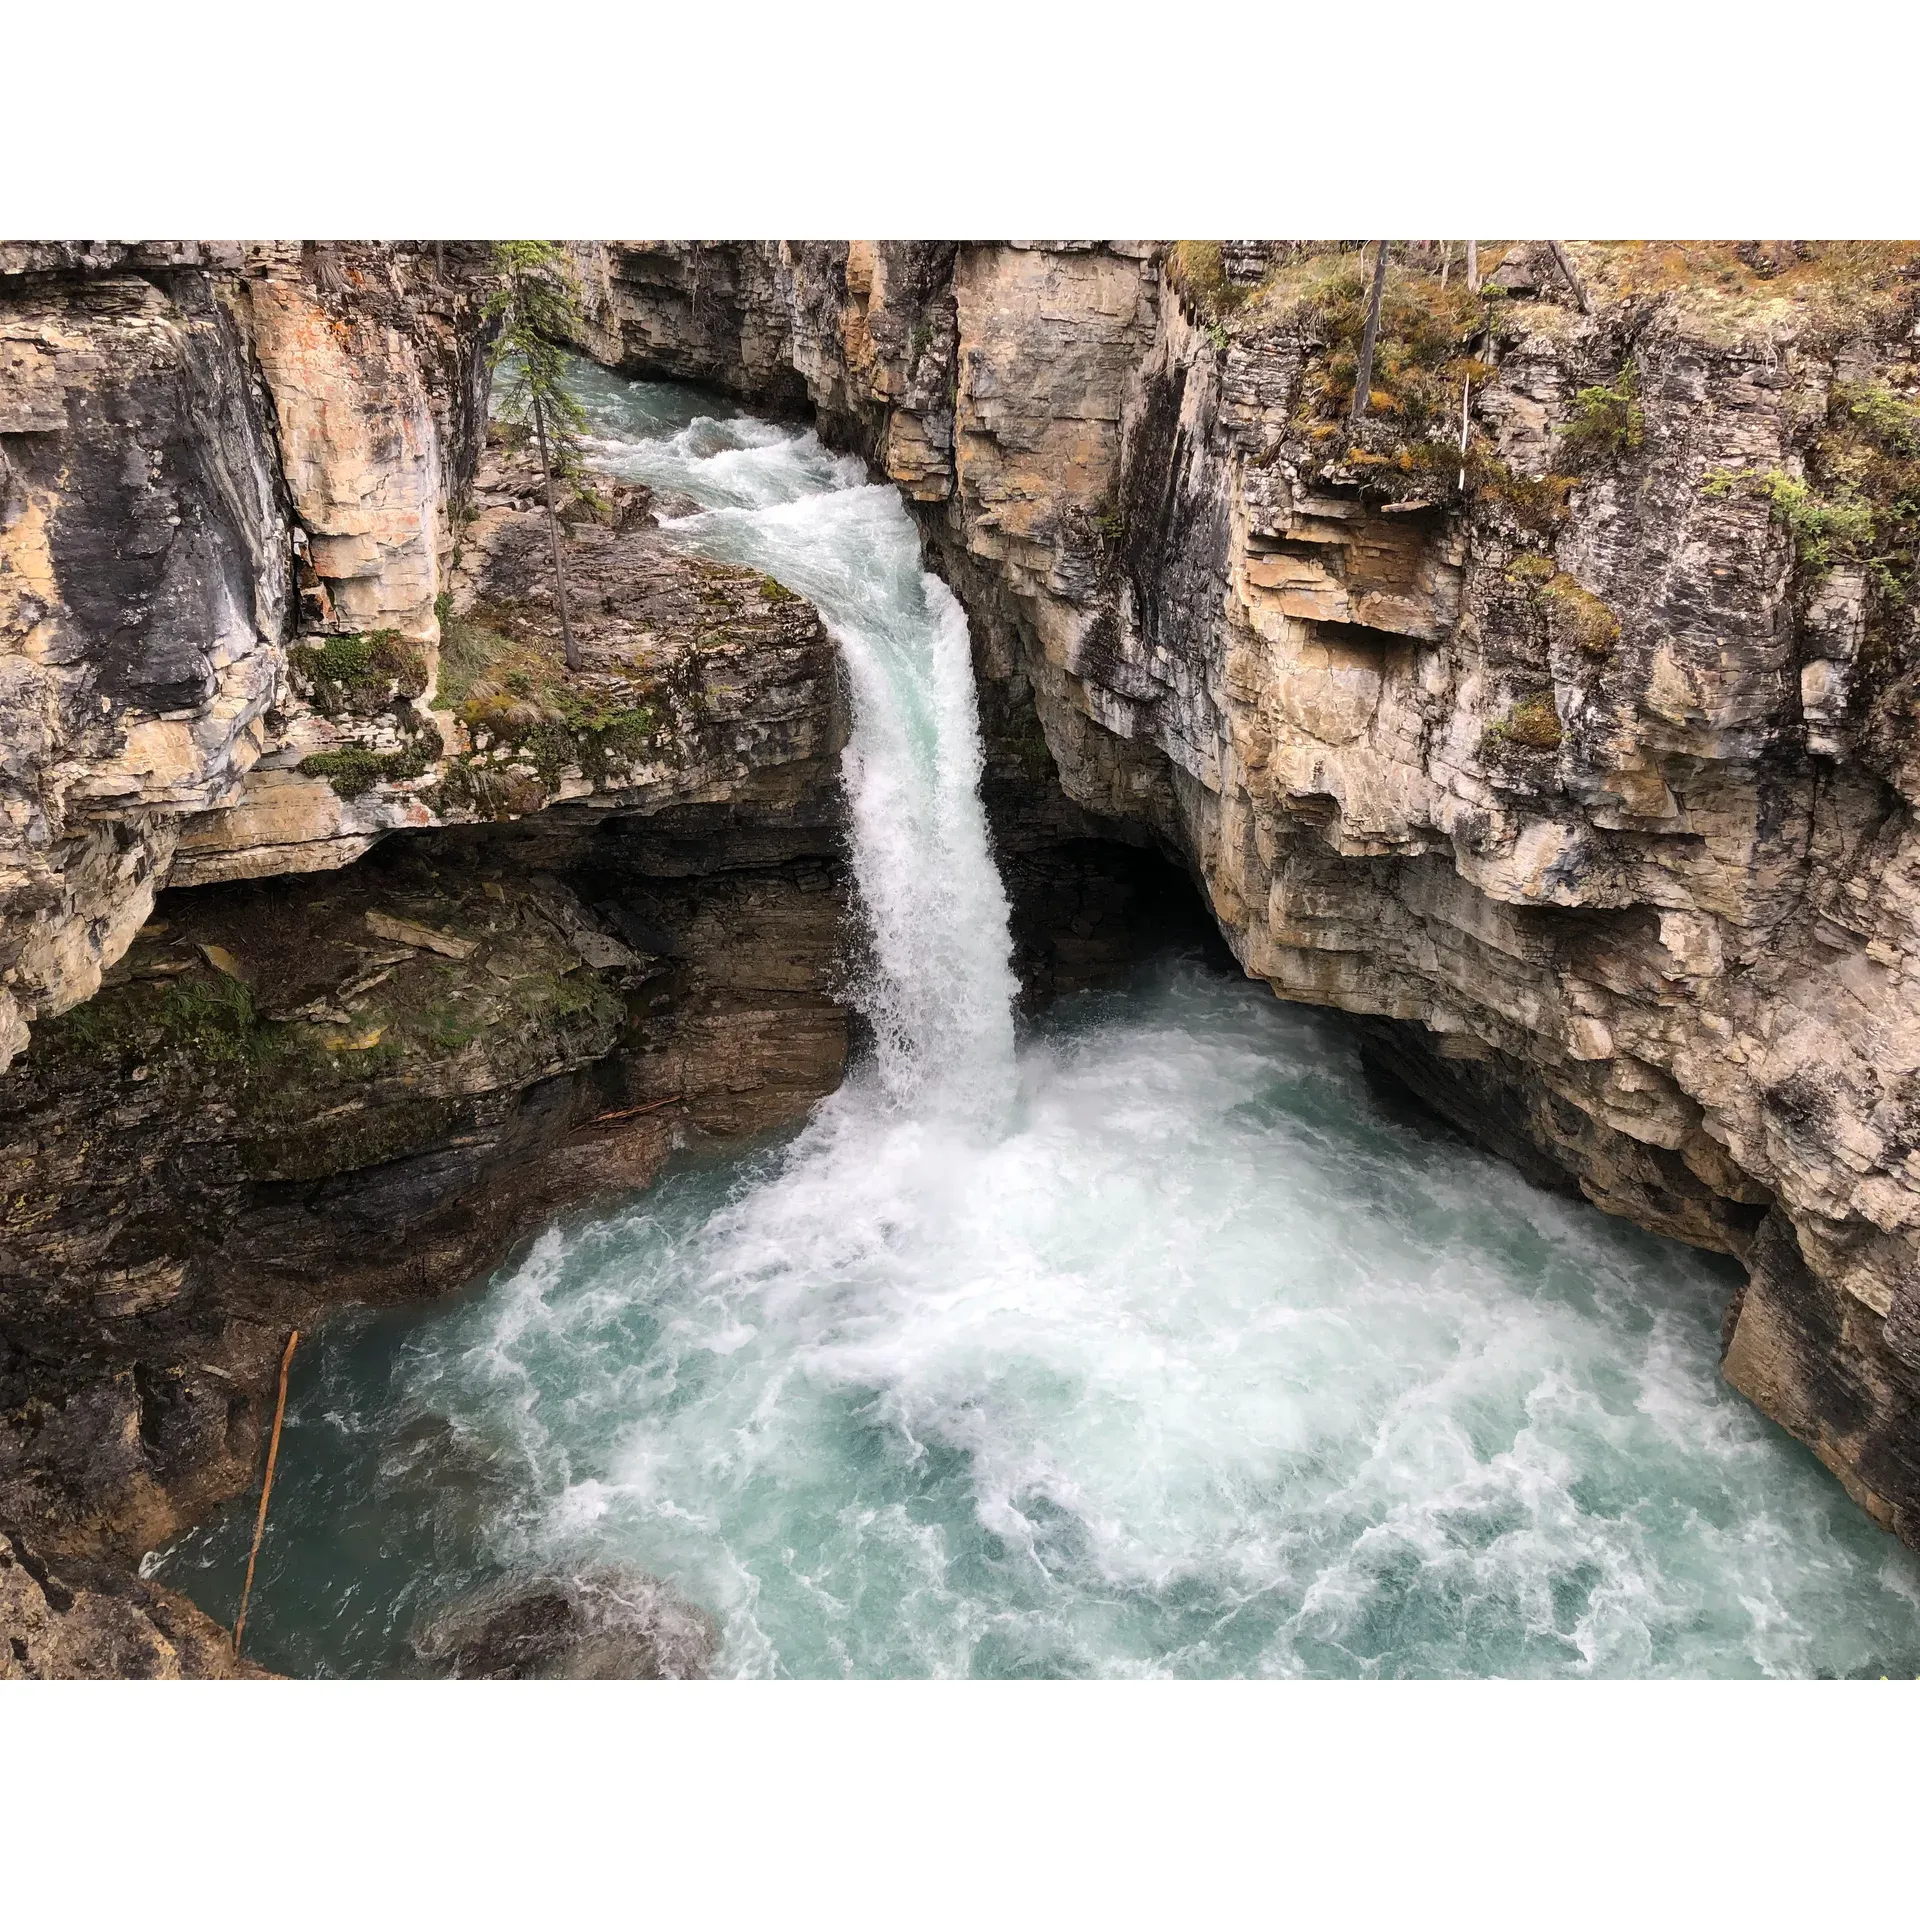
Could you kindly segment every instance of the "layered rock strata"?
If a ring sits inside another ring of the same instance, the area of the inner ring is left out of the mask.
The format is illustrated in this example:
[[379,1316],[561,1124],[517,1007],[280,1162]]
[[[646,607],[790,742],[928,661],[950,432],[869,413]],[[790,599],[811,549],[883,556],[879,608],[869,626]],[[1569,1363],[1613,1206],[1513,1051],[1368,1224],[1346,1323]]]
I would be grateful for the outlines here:
[[1100,831],[1158,844],[1191,868],[1242,965],[1283,994],[1372,1018],[1374,1054],[1472,1133],[1602,1206],[1748,1264],[1726,1362],[1729,1378],[1813,1447],[1875,1516],[1920,1544],[1920,839],[1913,817],[1911,544],[1916,292],[1913,248],[1571,246],[1581,300],[1544,247],[1489,248],[1494,287],[1469,301],[1436,253],[1402,256],[1366,426],[1347,435],[1358,262],[1291,245],[766,245],[613,245],[580,251],[593,311],[582,345],[626,370],[703,379],[768,406],[808,401],[828,438],[863,449],[916,500],[930,553],[969,606],[989,708],[1013,731],[1029,703],[1063,792]]
[[0,246],[0,731],[0,1064],[26,1044],[26,1022],[85,1000],[151,910],[187,817],[233,806],[301,703],[285,669],[293,635],[392,631],[422,686],[431,683],[453,513],[478,453],[485,379],[476,250],[361,246],[8,243]]

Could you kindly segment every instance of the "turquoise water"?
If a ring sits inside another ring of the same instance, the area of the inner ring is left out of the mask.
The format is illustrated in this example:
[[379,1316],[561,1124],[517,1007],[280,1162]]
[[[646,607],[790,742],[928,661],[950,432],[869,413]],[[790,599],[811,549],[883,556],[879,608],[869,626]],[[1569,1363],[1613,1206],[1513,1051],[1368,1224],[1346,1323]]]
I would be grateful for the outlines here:
[[[435,1307],[336,1321],[301,1352],[247,1649],[289,1673],[409,1672],[411,1635],[445,1605],[497,1576],[594,1567],[661,1577],[718,1623],[718,1672],[742,1675],[1550,1675],[1912,1673],[1920,1663],[1920,1566],[1717,1376],[1729,1268],[1549,1194],[1459,1142],[1410,1129],[1374,1108],[1342,1027],[1187,957],[1147,970],[1124,991],[1076,997],[1016,1035],[1003,897],[975,795],[979,754],[964,616],[925,574],[900,501],[804,435],[749,420],[704,418],[685,394],[584,374],[603,464],[707,505],[676,528],[698,550],[757,563],[819,603],[847,658],[855,709],[847,778],[870,958],[860,988],[876,1048],[798,1134],[725,1162],[684,1157],[653,1190],[596,1218],[558,1224],[491,1282]],[[155,1571],[230,1618],[252,1517],[243,1500],[156,1558]]]

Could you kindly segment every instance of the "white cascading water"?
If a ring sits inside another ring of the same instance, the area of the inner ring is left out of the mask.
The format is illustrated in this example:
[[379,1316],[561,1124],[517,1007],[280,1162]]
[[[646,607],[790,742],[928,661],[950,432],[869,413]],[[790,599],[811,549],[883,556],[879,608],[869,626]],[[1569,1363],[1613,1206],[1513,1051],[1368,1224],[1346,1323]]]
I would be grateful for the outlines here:
[[[275,1503],[275,1550],[253,1604],[248,1651],[292,1672],[393,1671],[419,1618],[499,1570],[619,1566],[668,1579],[721,1626],[720,1671],[738,1674],[1759,1674],[1914,1671],[1920,1660],[1920,1576],[1811,1459],[1719,1381],[1717,1330],[1727,1272],[1373,1110],[1340,1026],[1189,961],[1061,1007],[1015,1048],[1005,903],[977,795],[979,744],[965,619],[946,588],[925,574],[901,500],[803,433],[703,414],[691,395],[581,372],[605,467],[703,503],[675,532],[701,553],[756,565],[816,602],[845,654],[855,713],[845,772],[871,959],[859,988],[877,1048],[790,1144],[675,1171],[613,1219],[550,1231],[479,1297],[328,1329],[296,1395]],[[229,1608],[250,1520],[242,1504],[162,1558],[164,1575]]]
[[811,435],[798,437],[754,423],[696,420],[666,438],[603,447],[602,459],[614,472],[711,503],[705,512],[677,523],[679,536],[705,554],[752,564],[814,601],[837,643],[850,681],[854,722],[843,764],[860,911],[866,924],[868,957],[854,988],[874,1033],[879,1082],[900,1109],[995,1114],[1012,1091],[1013,1034],[1008,905],[991,855],[977,791],[981,765],[967,622],[948,587],[920,569],[915,531],[894,488],[868,485],[858,462],[828,456]]

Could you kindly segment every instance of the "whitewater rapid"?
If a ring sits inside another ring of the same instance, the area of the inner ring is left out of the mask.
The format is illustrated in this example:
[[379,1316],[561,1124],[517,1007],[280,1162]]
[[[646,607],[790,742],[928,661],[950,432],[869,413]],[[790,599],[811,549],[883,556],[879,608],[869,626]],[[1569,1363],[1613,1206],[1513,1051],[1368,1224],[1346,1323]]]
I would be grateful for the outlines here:
[[[875,1047],[796,1135],[724,1164],[690,1160],[610,1218],[549,1228],[525,1258],[471,1298],[328,1328],[298,1383],[248,1650],[293,1672],[398,1671],[415,1623],[498,1571],[617,1566],[665,1578],[719,1623],[719,1671],[741,1675],[1781,1674],[1913,1671],[1920,1660],[1920,1586],[1913,1557],[1873,1528],[1813,1460],[1720,1382],[1716,1326],[1731,1282],[1725,1267],[1551,1195],[1453,1139],[1411,1129],[1374,1106],[1343,1028],[1189,956],[1169,958],[1126,989],[1069,1000],[1016,1040],[1006,905],[977,793],[981,754],[965,618],[926,572],[901,499],[805,433],[717,413],[708,400],[587,370],[580,377],[604,468],[686,499],[671,535],[702,554],[756,565],[817,604],[846,661],[854,714],[845,772],[867,956],[856,989]],[[245,1550],[240,1506],[163,1557],[159,1570],[219,1607]]]

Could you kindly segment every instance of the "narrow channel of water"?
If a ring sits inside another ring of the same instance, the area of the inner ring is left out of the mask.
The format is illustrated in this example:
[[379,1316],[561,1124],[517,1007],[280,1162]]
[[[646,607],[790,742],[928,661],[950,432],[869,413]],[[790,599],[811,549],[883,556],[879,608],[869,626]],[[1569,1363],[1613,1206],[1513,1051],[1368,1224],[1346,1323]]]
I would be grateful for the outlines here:
[[[676,530],[697,551],[759,566],[819,605],[846,656],[856,709],[846,774],[873,962],[860,989],[877,1049],[798,1134],[723,1165],[690,1161],[615,1214],[547,1232],[514,1267],[452,1302],[335,1322],[302,1352],[247,1650],[289,1673],[404,1673],[421,1623],[499,1573],[606,1567],[663,1577],[719,1624],[718,1672],[743,1675],[1548,1675],[1913,1673],[1920,1664],[1920,1566],[1717,1376],[1725,1271],[1376,1111],[1340,1025],[1184,958],[1145,971],[1128,990],[1070,999],[1016,1043],[1004,900],[976,794],[979,754],[965,617],[928,574],[900,498],[802,433],[716,412],[684,391],[582,373],[603,466],[702,503]],[[240,1500],[155,1560],[158,1574],[230,1618],[252,1510]]]

